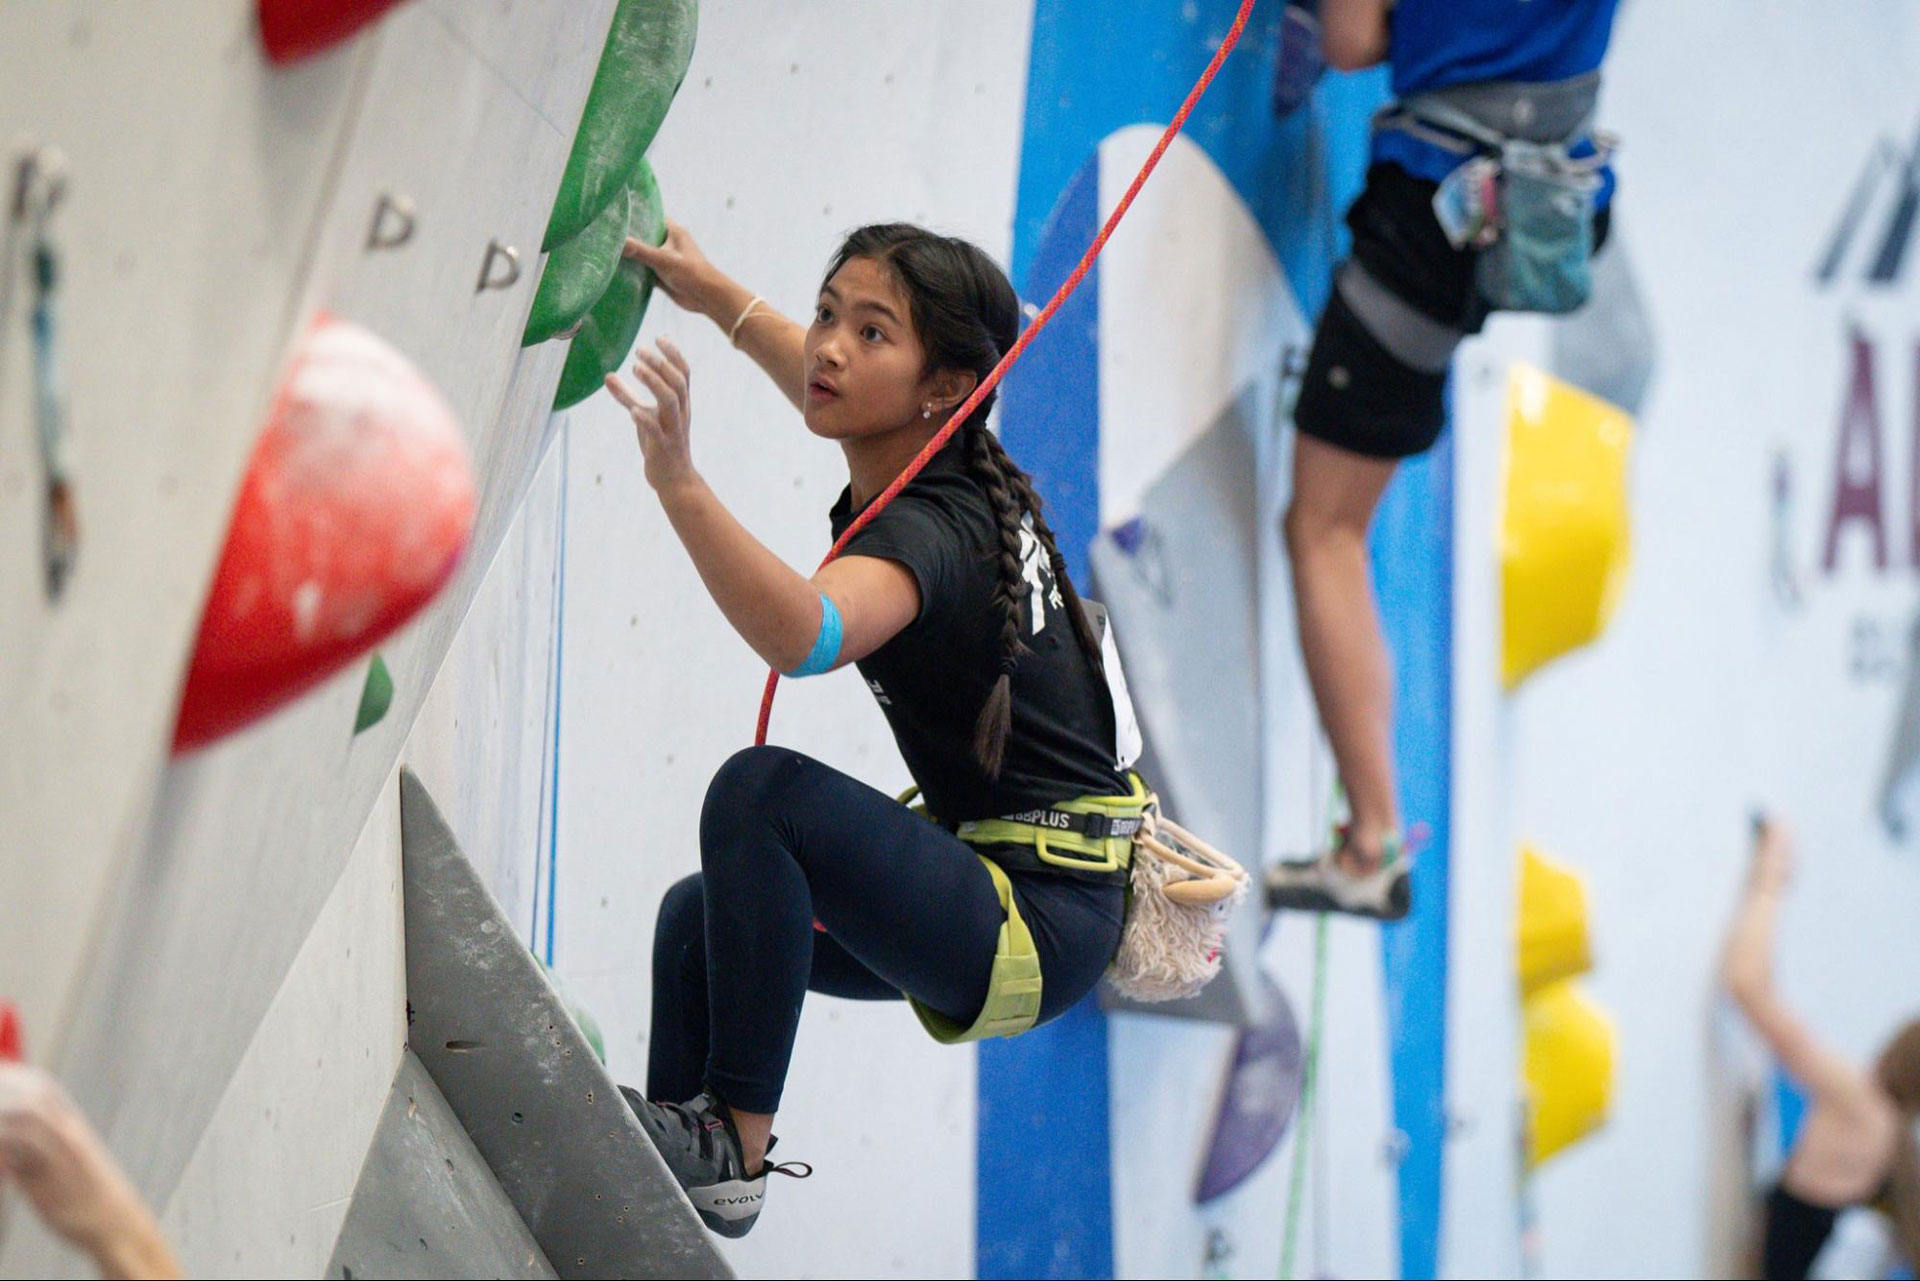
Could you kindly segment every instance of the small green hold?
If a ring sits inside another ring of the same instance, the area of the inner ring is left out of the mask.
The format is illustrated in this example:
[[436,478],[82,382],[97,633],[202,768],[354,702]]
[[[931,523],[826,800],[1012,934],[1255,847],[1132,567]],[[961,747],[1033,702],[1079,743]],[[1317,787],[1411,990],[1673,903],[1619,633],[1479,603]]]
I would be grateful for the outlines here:
[[394,690],[392,677],[380,653],[375,652],[370,663],[357,712],[354,731],[355,736],[381,721],[391,706]]
[[591,1049],[602,1065],[606,1065],[606,1052],[604,1035],[596,1019],[588,1008],[575,998],[554,971],[538,954],[534,953],[535,962],[551,983]]
[[606,1052],[604,1036],[598,1022],[586,1007],[568,998],[567,1007],[578,1025],[583,1036],[603,1066],[606,1064]]

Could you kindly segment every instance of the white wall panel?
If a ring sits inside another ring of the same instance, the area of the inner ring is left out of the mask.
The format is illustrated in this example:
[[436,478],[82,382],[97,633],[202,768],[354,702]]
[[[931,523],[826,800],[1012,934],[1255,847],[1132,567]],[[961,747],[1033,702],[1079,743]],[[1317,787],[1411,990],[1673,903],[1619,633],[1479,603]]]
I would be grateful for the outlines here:
[[190,1276],[319,1276],[325,1271],[406,1043],[406,1017],[400,886],[400,832],[397,776],[389,778],[330,899],[321,911],[185,1169],[162,1221]]
[[[114,887],[100,950],[90,968],[61,1066],[70,1085],[148,1194],[164,1201],[174,1187],[254,1033],[336,881],[460,618],[531,478],[563,349],[553,343],[523,354],[518,340],[540,265],[536,249],[573,130],[555,126],[507,82],[478,45],[426,6],[405,6],[361,42],[373,58],[341,170],[306,200],[324,210],[318,248],[301,277],[276,291],[277,306],[302,319],[323,306],[383,333],[447,393],[473,444],[483,495],[473,547],[459,575],[421,618],[383,646],[398,689],[387,721],[357,739],[349,731],[365,664],[356,662],[308,697],[227,741],[168,768],[143,849]],[[410,197],[419,220],[411,242],[370,256],[362,248],[378,192]],[[513,288],[478,292],[475,285],[490,238],[520,249],[523,271]],[[489,39],[545,40],[538,10],[522,5],[495,19]],[[571,88],[554,79],[548,96],[584,101],[588,68],[571,49],[557,65],[574,69]],[[246,30],[228,54],[248,65],[259,57]],[[177,1033],[209,1008],[223,1012],[190,1038]],[[591,24],[575,11],[557,33]],[[603,28],[611,3],[594,5]]]
[[246,0],[207,0],[191,8],[50,1],[0,6],[0,154],[10,202],[18,144],[56,146],[68,159],[67,195],[52,226],[63,257],[59,317],[70,461],[83,535],[75,573],[58,608],[47,607],[40,554],[41,485],[27,325],[31,291],[26,241],[0,222],[0,579],[0,718],[10,737],[0,768],[0,987],[20,1003],[37,1053],[57,1052],[107,888],[139,843],[173,726],[179,687],[235,492],[284,344],[368,48],[360,43],[294,70],[274,70],[255,52],[254,5]]

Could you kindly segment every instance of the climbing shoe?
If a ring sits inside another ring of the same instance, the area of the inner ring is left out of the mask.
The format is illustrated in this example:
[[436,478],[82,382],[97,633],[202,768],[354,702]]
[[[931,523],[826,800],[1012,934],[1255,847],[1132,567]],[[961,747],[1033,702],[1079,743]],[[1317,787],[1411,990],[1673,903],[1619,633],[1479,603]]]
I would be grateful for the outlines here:
[[1411,906],[1410,858],[1405,856],[1400,839],[1390,839],[1384,844],[1382,862],[1374,872],[1357,876],[1341,867],[1335,856],[1345,844],[1344,837],[1340,846],[1313,859],[1282,862],[1265,872],[1264,883],[1268,907],[1277,910],[1340,912],[1386,921],[1400,920],[1409,914]]
[[[708,1091],[682,1104],[651,1103],[630,1087],[620,1086],[623,1095],[709,1230],[728,1238],[744,1237],[754,1225],[763,1205],[767,1175],[773,1172],[797,1178],[810,1177],[812,1169],[801,1161],[777,1165],[767,1161],[752,1178],[746,1175],[739,1137],[724,1106]],[[769,1139],[769,1153],[776,1141]]]

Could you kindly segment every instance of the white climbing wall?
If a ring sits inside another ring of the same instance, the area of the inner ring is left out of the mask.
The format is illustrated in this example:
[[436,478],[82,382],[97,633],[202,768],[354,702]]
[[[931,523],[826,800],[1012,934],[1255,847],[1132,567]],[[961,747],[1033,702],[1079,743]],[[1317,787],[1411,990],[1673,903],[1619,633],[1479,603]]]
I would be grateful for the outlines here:
[[[24,381],[22,290],[5,291],[4,396],[7,520],[5,698],[22,747],[5,755],[6,845],[0,867],[0,990],[21,1001],[33,1053],[56,1066],[145,1193],[172,1214],[186,1257],[200,1268],[315,1270],[332,1253],[327,1204],[349,1193],[397,1056],[396,881],[375,871],[341,881],[428,684],[531,478],[563,349],[518,347],[539,264],[537,245],[611,12],[611,0],[560,6],[523,0],[481,8],[420,0],[343,46],[291,71],[270,70],[259,52],[250,2],[199,6],[192,16],[64,3],[0,13],[8,118],[69,157],[71,198],[56,224],[71,268],[62,299],[71,397],[73,470],[88,537],[69,599],[48,610],[35,587],[37,480]],[[165,765],[178,687],[237,481],[288,341],[320,307],[380,331],[445,391],[463,425],[482,479],[482,508],[466,567],[424,617],[385,645],[399,691],[387,721],[357,740],[349,732],[364,666],[357,663],[291,708],[203,754]],[[220,1155],[263,1140],[280,1154],[309,1148],[308,1177],[279,1185],[257,1165]],[[377,253],[365,246],[375,208],[387,196],[415,210],[414,236]],[[324,1090],[293,1087],[286,1057],[317,1043],[337,1058]],[[5,1243],[8,1271],[56,1266],[38,1234],[22,1230]],[[510,249],[521,258],[519,278],[477,290],[483,262]],[[266,1239],[276,1250],[228,1260],[227,1246]],[[392,859],[395,841],[374,836],[368,858]],[[249,1215],[267,1198],[284,1217],[262,1224]]]
[[0,653],[6,654],[0,711],[13,745],[0,759],[0,975],[21,1006],[40,1053],[60,1048],[109,885],[139,849],[173,723],[179,686],[236,487],[296,312],[370,44],[286,73],[252,55],[252,4],[230,0],[198,6],[192,23],[164,9],[56,2],[0,11],[0,131],[10,200],[16,161],[26,145],[57,146],[71,166],[67,194],[54,227],[65,252],[61,324],[69,401],[68,446],[84,541],[66,599],[50,609],[40,588],[40,475],[26,318],[31,299],[24,242],[10,222],[0,267],[0,595]]

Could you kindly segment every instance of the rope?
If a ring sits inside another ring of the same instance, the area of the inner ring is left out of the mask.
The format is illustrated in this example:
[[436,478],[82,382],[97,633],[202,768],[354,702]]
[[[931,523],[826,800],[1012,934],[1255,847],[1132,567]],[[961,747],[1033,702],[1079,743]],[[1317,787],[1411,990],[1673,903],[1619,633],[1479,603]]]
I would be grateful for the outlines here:
[[[552,642],[551,765],[547,839],[544,960],[550,971],[555,957],[555,923],[557,911],[557,873],[561,755],[561,719],[563,703],[565,593],[569,502],[571,417],[562,422],[560,491],[558,508]],[[535,932],[539,927],[539,871],[536,867]]]
[[[850,540],[865,528],[919,473],[946,444],[1081,283],[1148,178],[1240,38],[1252,12],[1254,0],[1241,0],[1234,23],[1143,165],[1075,269],[1003,357],[894,481],[859,515],[833,545],[820,565],[821,569],[838,557]],[[756,729],[756,745],[766,744],[773,702],[780,677],[778,670],[769,670]]]
[[1312,1135],[1326,986],[1328,923],[1327,913],[1319,913],[1316,919],[1314,977],[1301,1097],[1296,1111],[1299,1121],[1295,1136],[1280,1264],[1278,1276],[1283,1281],[1292,1277],[1306,1162]]

